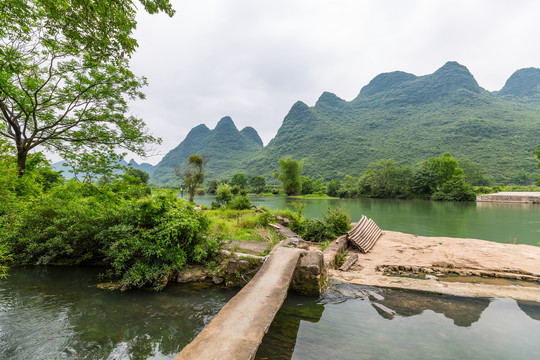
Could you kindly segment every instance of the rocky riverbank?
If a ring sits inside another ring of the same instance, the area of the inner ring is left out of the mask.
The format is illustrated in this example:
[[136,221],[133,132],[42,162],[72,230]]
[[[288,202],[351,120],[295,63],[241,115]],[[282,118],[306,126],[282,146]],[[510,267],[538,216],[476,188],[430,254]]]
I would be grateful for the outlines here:
[[526,245],[504,244],[475,239],[418,236],[385,230],[371,251],[365,255],[349,247],[349,254],[358,253],[358,261],[347,271],[329,269],[329,277],[334,281],[383,287],[413,290],[464,296],[508,297],[516,299],[540,301],[540,247]]

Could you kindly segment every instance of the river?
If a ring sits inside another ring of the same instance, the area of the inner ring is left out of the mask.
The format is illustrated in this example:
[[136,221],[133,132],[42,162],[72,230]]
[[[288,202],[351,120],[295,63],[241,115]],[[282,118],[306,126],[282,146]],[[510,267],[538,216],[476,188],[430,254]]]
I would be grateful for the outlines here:
[[[352,221],[358,221],[363,214],[374,220],[381,229],[396,231],[423,236],[438,236],[481,239],[503,243],[510,243],[538,245],[540,241],[540,204],[502,203],[447,202],[420,200],[370,199],[298,199],[281,197],[269,198],[254,197],[250,197],[254,205],[266,207],[273,210],[278,209],[293,208],[291,203],[301,201],[307,203],[303,214],[309,218],[321,217],[323,212],[330,207],[343,209],[350,214]],[[213,200],[213,196],[195,197],[195,202],[209,206]]]
[[[540,352],[540,303],[502,299],[468,298],[425,294],[336,283],[319,299],[290,294],[274,320],[258,351],[256,359],[379,359],[383,360],[428,359],[525,359],[537,359]],[[9,279],[0,281],[0,359],[20,360],[67,359],[172,359],[217,313],[237,291],[215,286],[171,285],[159,293],[141,290],[128,291],[123,293],[99,289],[94,286],[99,267],[49,267],[12,268]]]

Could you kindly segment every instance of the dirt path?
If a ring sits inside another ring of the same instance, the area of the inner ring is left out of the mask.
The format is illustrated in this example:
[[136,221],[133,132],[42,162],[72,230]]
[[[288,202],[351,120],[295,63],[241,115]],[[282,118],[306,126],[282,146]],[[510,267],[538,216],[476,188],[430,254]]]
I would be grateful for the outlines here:
[[[483,240],[439,237],[424,237],[385,230],[369,254],[358,253],[360,259],[349,271],[330,270],[329,276],[338,281],[384,287],[399,288],[467,296],[491,296],[540,301],[540,247],[525,245],[503,244]],[[459,277],[455,275],[463,275],[468,277]],[[431,274],[424,278],[425,273]],[[356,252],[349,248],[349,252]]]

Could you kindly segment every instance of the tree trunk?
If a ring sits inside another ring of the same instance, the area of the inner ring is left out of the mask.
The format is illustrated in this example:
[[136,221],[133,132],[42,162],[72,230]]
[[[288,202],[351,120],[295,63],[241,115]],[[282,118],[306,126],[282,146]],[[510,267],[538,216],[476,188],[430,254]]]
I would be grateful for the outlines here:
[[189,185],[189,202],[193,203],[194,202],[194,198],[196,190],[196,183],[195,186],[191,185]]
[[18,169],[19,167],[18,173],[19,177],[22,177],[24,173],[26,166],[27,155],[28,155],[27,151],[23,150],[19,150],[17,154]]

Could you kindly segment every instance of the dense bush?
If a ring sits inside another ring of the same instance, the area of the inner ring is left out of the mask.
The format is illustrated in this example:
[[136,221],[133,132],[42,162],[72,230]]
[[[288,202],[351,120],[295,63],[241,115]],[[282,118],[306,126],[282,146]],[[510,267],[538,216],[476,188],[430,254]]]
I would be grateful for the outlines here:
[[106,260],[112,267],[110,273],[115,278],[120,278],[125,287],[151,285],[158,287],[162,284],[163,277],[172,271],[180,270],[190,263],[202,263],[214,256],[219,247],[218,241],[204,235],[209,228],[209,220],[200,212],[195,210],[192,205],[170,193],[165,193],[157,196],[141,199],[127,209],[122,222],[98,233],[96,237],[106,245],[104,249]]
[[7,243],[3,242],[0,241],[0,279],[5,278],[7,275],[8,267],[8,263],[12,260],[12,256],[10,254],[10,249]]
[[235,210],[246,210],[251,208],[251,203],[250,199],[246,196],[237,196],[232,199],[228,205],[229,208]]
[[324,212],[322,219],[310,219],[304,218],[302,214],[305,203],[294,203],[295,209],[297,211],[286,210],[278,212],[280,215],[289,219],[290,221],[290,229],[298,234],[305,240],[317,242],[322,242],[332,240],[345,233],[350,229],[350,224],[351,220],[349,215],[342,209],[335,209],[329,208],[325,214]]
[[228,184],[220,184],[217,188],[215,202],[212,203],[212,208],[216,209],[222,206],[235,210],[245,210],[251,208],[251,204],[250,200],[247,196],[246,190],[237,185],[231,186]]
[[215,200],[219,206],[223,205],[227,205],[232,199],[233,197],[232,188],[230,185],[226,184],[221,184],[217,186],[217,187]]
[[[8,235],[8,239],[13,244],[14,250],[17,255],[16,259],[18,263],[45,264],[59,262],[65,262],[78,263],[82,261],[95,260],[100,257],[101,244],[96,243],[94,236],[101,229],[105,229],[113,225],[118,217],[118,201],[110,192],[102,192],[93,185],[81,184],[74,188],[74,183],[70,183],[67,187],[57,187],[52,193],[41,196],[27,203]],[[89,196],[88,192],[94,192],[93,196]]]
[[332,240],[337,237],[335,233],[331,231],[330,227],[323,221],[316,219],[311,220],[307,219],[303,222],[303,227],[301,233],[302,239],[315,242],[323,242],[327,240]]
[[0,138],[0,277],[6,276],[7,268],[12,261],[14,251],[12,242],[9,238],[12,230],[18,226],[20,214],[24,212],[27,206],[28,201],[36,198],[53,187],[62,183],[63,179],[60,173],[51,169],[50,165],[41,153],[28,154],[27,165],[24,177],[19,177],[17,161],[15,157],[11,155],[15,150],[7,143]]
[[460,201],[473,201],[476,197],[470,186],[464,182],[462,175],[455,175],[447,181],[433,194],[432,198],[435,200]]
[[11,244],[18,263],[42,264],[59,263],[73,264],[78,263],[103,263],[111,266],[109,275],[120,280],[124,288],[146,286],[160,287],[164,277],[171,271],[176,271],[191,263],[203,262],[212,257],[219,247],[215,240],[204,236],[209,226],[208,218],[171,192],[163,192],[153,196],[146,196],[147,187],[143,185],[132,185],[119,180],[107,186],[99,186],[72,181],[28,202],[16,218],[7,234],[7,241]]
[[350,228],[351,219],[349,214],[342,209],[338,208],[329,208],[323,216],[323,221],[330,229],[335,235],[341,235],[347,232]]
[[305,240],[319,242],[330,241],[347,232],[350,228],[350,224],[351,220],[349,215],[342,209],[335,209],[329,208],[321,220],[317,219],[310,220],[305,218],[302,225],[301,235]]

